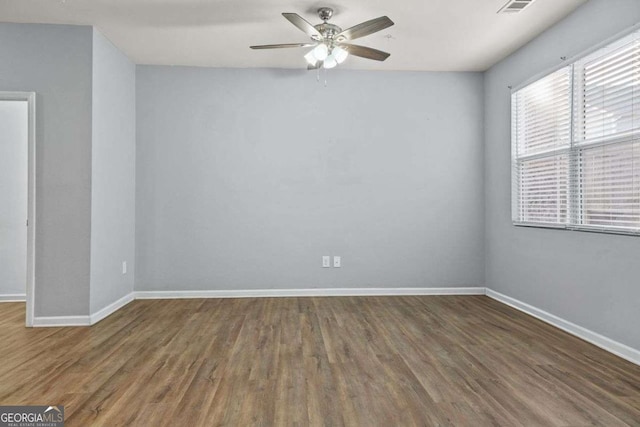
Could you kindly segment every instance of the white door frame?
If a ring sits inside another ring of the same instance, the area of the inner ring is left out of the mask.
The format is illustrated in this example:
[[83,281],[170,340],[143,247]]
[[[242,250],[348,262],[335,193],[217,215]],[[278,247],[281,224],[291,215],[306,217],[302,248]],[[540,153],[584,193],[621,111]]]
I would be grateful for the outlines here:
[[26,101],[28,104],[28,193],[27,220],[26,224],[27,228],[27,272],[26,295],[26,327],[33,327],[34,315],[35,279],[35,263],[36,197],[36,96],[36,92],[4,92],[0,91],[0,100],[5,101]]

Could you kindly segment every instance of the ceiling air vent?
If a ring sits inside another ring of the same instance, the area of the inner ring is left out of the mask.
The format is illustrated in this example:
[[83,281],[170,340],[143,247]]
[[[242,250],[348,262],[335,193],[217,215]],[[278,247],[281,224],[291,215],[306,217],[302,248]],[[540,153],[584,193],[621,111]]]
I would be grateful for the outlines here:
[[509,0],[503,7],[499,9],[497,13],[515,13],[520,12],[536,0]]

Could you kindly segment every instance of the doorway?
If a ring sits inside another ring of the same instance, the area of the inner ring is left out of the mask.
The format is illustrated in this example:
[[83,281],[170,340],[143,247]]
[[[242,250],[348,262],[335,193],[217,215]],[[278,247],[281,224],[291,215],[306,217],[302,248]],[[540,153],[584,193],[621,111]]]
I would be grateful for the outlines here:
[[26,326],[33,326],[35,264],[34,252],[35,242],[35,92],[0,92],[0,301],[26,301]]

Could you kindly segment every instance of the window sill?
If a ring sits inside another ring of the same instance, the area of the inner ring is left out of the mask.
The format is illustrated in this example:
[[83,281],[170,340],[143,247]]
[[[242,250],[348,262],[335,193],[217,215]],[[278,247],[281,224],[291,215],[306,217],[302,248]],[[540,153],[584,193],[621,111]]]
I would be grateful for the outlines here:
[[594,233],[633,236],[640,237],[640,230],[629,230],[605,228],[582,226],[560,225],[556,224],[534,223],[516,222],[512,222],[513,225],[517,227],[549,229],[567,231],[577,231]]

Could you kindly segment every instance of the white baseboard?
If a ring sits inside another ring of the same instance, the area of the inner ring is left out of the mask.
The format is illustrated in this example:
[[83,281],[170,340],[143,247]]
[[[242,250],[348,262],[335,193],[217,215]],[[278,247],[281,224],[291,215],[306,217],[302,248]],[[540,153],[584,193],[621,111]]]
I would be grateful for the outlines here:
[[63,327],[86,326],[90,326],[100,321],[121,308],[130,302],[134,300],[134,295],[131,293],[89,316],[59,316],[37,317],[34,318],[33,327]]
[[489,297],[539,319],[566,332],[575,336],[635,364],[640,365],[640,350],[635,349],[587,329],[540,309],[523,302],[487,288],[485,294]]
[[90,324],[92,325],[107,317],[134,300],[134,293],[132,292],[112,303],[98,311],[90,315]]
[[34,317],[33,327],[58,327],[81,326],[91,326],[90,316],[53,316],[51,317]]
[[26,300],[26,294],[0,294],[0,302],[25,302]]
[[325,288],[303,289],[267,289],[245,290],[202,290],[180,291],[134,291],[135,299],[177,299],[200,298],[246,298],[269,297],[317,297],[340,296],[382,296],[437,295],[485,295],[485,287],[452,287],[450,288]]

